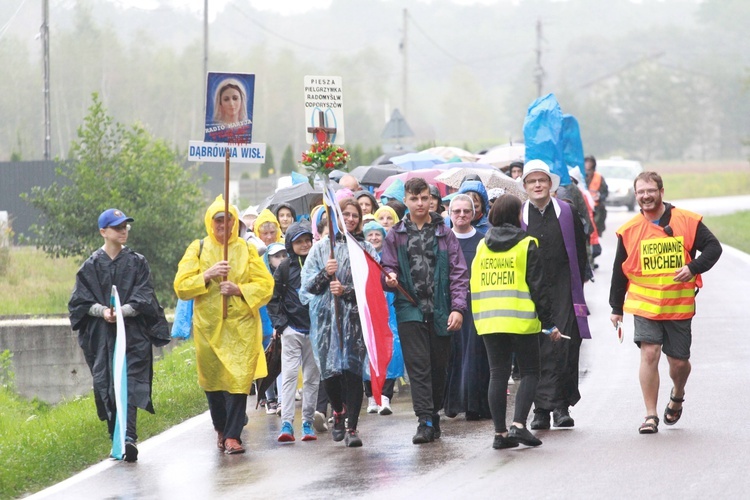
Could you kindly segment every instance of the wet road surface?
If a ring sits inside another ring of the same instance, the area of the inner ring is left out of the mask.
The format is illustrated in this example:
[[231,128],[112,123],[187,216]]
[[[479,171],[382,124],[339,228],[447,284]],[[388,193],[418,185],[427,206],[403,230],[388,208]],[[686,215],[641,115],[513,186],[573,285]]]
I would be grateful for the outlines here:
[[[276,443],[281,419],[251,408],[243,437],[248,451],[245,455],[225,456],[216,449],[216,437],[206,413],[141,444],[139,460],[135,465],[107,460],[62,483],[35,495],[40,498],[102,499],[323,498],[470,498],[642,498],[743,498],[750,487],[748,456],[750,432],[743,419],[747,413],[745,397],[750,381],[750,345],[746,312],[750,307],[750,257],[727,248],[718,265],[704,276],[704,287],[697,299],[697,315],[693,322],[692,374],[688,382],[683,417],[673,428],[660,424],[658,434],[646,436],[636,432],[645,414],[637,377],[639,352],[632,342],[632,316],[625,316],[625,341],[620,345],[609,321],[608,293],[615,238],[613,230],[633,214],[611,209],[595,282],[586,287],[593,340],[584,342],[581,363],[581,401],[570,411],[576,422],[574,429],[541,431],[536,434],[545,444],[535,449],[492,450],[493,429],[490,421],[467,422],[462,416],[442,420],[443,438],[431,444],[416,446],[410,443],[417,426],[408,395],[402,392],[393,399],[394,416],[362,414],[359,427],[364,447],[352,450],[332,441],[329,433],[321,433],[315,442]],[[668,377],[666,360],[662,359],[659,408],[665,407],[671,385]],[[299,410],[294,431],[300,434]]]

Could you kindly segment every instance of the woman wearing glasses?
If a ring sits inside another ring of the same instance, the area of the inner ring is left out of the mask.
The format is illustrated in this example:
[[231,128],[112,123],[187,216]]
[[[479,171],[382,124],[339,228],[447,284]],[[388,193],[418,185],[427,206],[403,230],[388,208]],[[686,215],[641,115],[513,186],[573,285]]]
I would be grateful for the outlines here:
[[[467,420],[490,419],[491,415],[488,399],[488,391],[490,374],[486,351],[483,341],[478,337],[469,306],[460,332],[452,337],[451,357],[449,362],[444,404],[445,415],[450,418],[456,417],[459,413],[464,413]],[[484,236],[472,224],[475,214],[475,207],[472,197],[467,194],[458,194],[451,201],[449,212],[452,224],[452,229],[458,240],[466,262],[470,265],[474,258],[478,246]]]
[[[332,435],[334,441],[345,441],[346,447],[361,447],[362,443],[357,430],[358,419],[363,399],[363,388],[362,371],[366,353],[353,284],[351,267],[346,241],[339,231],[335,236],[336,240],[334,257],[330,255],[330,235],[323,237],[311,250],[302,269],[300,296],[301,302],[309,305],[311,321],[310,334],[316,361],[321,374],[322,382],[334,412]],[[372,245],[364,240],[362,232],[362,209],[354,198],[347,198],[338,202],[344,219],[338,222],[378,261],[377,253]]]

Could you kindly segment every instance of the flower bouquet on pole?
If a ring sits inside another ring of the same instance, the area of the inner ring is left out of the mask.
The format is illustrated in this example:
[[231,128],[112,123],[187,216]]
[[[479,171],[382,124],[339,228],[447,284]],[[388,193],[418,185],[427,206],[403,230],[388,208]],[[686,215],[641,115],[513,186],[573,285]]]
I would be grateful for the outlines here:
[[308,172],[309,181],[314,187],[314,181],[316,176],[320,176],[324,184],[324,192],[329,186],[329,180],[330,172],[334,170],[343,168],[350,159],[348,152],[343,148],[337,145],[326,142],[312,143],[310,150],[303,153],[300,163]]

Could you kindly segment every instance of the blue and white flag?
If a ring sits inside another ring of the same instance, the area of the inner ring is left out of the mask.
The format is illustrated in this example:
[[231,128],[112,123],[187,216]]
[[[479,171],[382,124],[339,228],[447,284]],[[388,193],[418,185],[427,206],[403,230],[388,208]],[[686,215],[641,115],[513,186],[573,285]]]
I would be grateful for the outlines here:
[[127,425],[127,413],[128,399],[127,376],[126,341],[124,319],[122,315],[120,299],[116,287],[112,285],[110,304],[116,315],[116,337],[113,361],[113,376],[116,411],[116,416],[111,455],[114,459],[123,460],[125,453],[125,441]]

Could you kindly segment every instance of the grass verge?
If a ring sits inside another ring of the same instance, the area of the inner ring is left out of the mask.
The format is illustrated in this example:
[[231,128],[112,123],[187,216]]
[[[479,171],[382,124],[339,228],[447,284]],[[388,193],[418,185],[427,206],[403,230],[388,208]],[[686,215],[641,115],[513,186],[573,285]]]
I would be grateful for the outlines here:
[[720,242],[730,245],[746,253],[750,253],[750,211],[742,211],[734,214],[719,216],[704,217],[704,222],[709,229],[716,235]]
[[665,189],[665,198],[669,200],[723,196],[742,195],[750,194],[750,171],[746,170],[739,171],[719,171],[704,173],[670,173],[662,175]]
[[[0,498],[16,498],[23,494],[32,493],[68,478],[79,471],[108,457],[111,449],[106,423],[98,420],[92,394],[52,406],[36,401],[25,401],[6,388],[0,388]],[[206,410],[207,406],[204,393],[198,386],[195,364],[195,352],[193,342],[187,340],[154,364],[153,400],[156,412],[155,416],[139,409],[138,422],[139,439],[144,440]]]
[[4,275],[0,277],[0,315],[35,314],[67,314],[67,304],[75,283],[75,278],[80,262],[72,258],[53,258],[48,256],[41,250],[31,247],[11,247],[8,252]]

